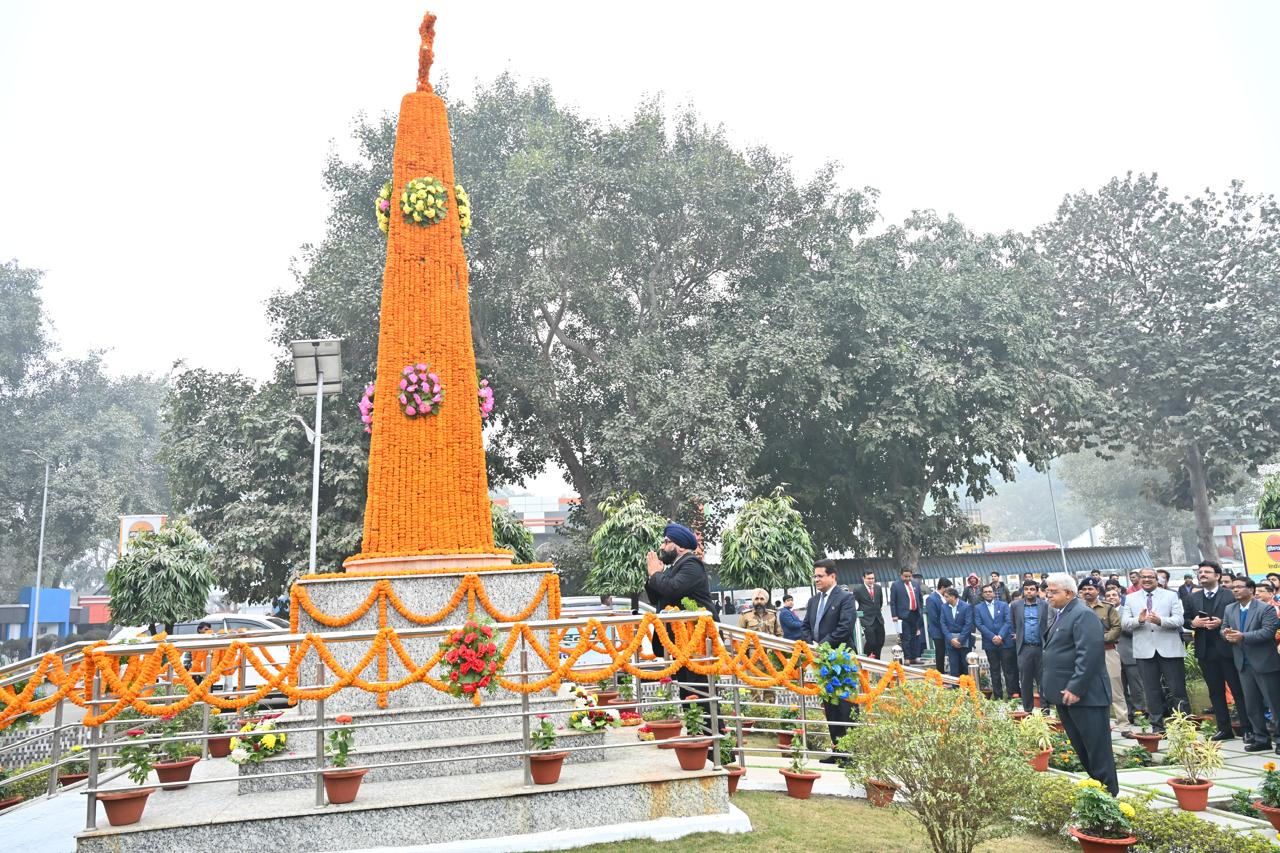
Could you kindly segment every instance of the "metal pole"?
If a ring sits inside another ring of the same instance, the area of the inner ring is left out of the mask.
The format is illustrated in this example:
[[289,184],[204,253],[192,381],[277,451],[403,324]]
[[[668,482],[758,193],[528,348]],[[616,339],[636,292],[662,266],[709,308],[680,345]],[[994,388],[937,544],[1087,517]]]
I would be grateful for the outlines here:
[[313,450],[313,480],[311,518],[309,567],[311,573],[315,573],[317,568],[318,497],[320,482],[320,464],[324,374],[322,370],[317,372],[315,420]]
[[[202,703],[202,731],[205,736],[202,740],[202,759],[206,761],[209,757],[209,737],[210,707],[207,701]],[[206,672],[206,678],[208,678],[208,672]],[[209,666],[206,665],[206,671]]]
[[744,741],[741,698],[741,688],[736,676],[733,681],[733,695],[734,715],[736,719],[735,733],[736,749],[736,753],[735,760],[745,765],[745,758],[743,752],[743,741]]
[[51,797],[55,794],[58,786],[57,778],[58,774],[58,763],[61,757],[60,740],[61,742],[60,732],[63,721],[64,699],[60,699],[55,710],[54,727],[50,737],[50,763],[51,771],[49,775],[47,795]]
[[[718,696],[718,675],[713,671],[707,677],[710,718],[709,728],[710,734],[714,737],[720,734],[719,727]],[[720,748],[720,740],[712,740],[713,758],[713,767],[717,770],[721,769]],[[706,641],[706,657],[712,657],[714,649],[712,638],[708,637]]]
[[[325,792],[323,776],[322,772],[325,766],[324,699],[317,699],[315,716],[317,729],[316,734],[316,756],[318,772],[315,777],[315,802],[318,807],[325,805]],[[317,661],[316,682],[318,686],[323,686],[325,682],[325,667],[323,661]]]
[[[89,753],[87,786],[90,792],[87,794],[86,831],[96,829],[96,809],[97,801],[96,794],[92,792],[98,787],[99,755],[101,732],[99,726],[89,727]],[[97,713],[99,709],[97,702],[101,697],[101,675],[95,666],[92,686],[93,712]]]
[[1047,465],[1046,472],[1052,509],[1059,543],[1060,553],[1062,562],[1063,572],[1069,574],[1065,552],[1065,547],[1055,502],[1052,482],[1051,467]]
[[32,607],[32,629],[30,651],[30,656],[35,657],[37,650],[37,640],[39,632],[39,612],[40,592],[42,581],[43,547],[44,543],[47,509],[48,488],[50,469],[49,461],[45,461],[45,472],[39,540],[37,570]]
[[[524,780],[524,786],[528,788],[534,786],[531,771],[531,758],[529,754],[531,743],[529,696],[528,692],[521,691],[521,710],[522,748],[525,753],[522,761]],[[520,663],[522,683],[527,685],[528,681],[527,645],[526,638],[522,635],[521,640]]]

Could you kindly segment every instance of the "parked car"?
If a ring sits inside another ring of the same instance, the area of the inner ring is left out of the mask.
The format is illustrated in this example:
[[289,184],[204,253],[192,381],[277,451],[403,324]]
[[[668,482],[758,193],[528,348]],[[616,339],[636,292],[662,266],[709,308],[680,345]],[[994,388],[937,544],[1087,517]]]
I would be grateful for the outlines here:
[[[250,636],[267,632],[288,632],[289,623],[274,616],[240,613],[215,613],[196,620],[191,620],[176,624],[171,636],[186,637],[196,635],[199,624],[208,623],[214,635],[232,634]],[[257,687],[267,682],[253,666],[245,666],[243,671],[224,678],[216,689],[241,689]],[[120,626],[109,636],[109,642],[118,644],[134,641],[145,641],[149,635],[148,626]],[[283,667],[289,662],[290,647],[282,644],[258,647],[260,654],[276,667]],[[272,693],[263,703],[273,705],[285,702],[284,694]]]

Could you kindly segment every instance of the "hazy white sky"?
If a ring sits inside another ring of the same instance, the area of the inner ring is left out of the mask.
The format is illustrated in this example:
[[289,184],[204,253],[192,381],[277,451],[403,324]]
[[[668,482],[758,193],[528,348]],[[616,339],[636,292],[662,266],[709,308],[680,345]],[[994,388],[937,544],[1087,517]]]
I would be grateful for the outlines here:
[[[665,3],[315,2],[131,3],[7,2],[0,6],[0,257],[46,270],[44,299],[65,354],[105,347],[113,371],[165,372],[173,361],[264,377],[272,361],[262,303],[275,290],[294,286],[289,263],[303,243],[320,239],[328,203],[319,182],[326,153],[346,138],[355,113],[393,110],[415,81],[418,24],[426,7],[438,13],[435,69],[459,95],[509,69],[523,79],[547,79],[560,99],[602,119],[623,119],[646,94],[662,93],[670,105],[689,103],[742,144],[763,143],[790,156],[802,176],[830,158],[843,164],[845,185],[878,187],[883,215],[893,221],[922,206],[953,213],[979,230],[1028,229],[1050,218],[1064,193],[1096,187],[1125,170],[1156,170],[1180,194],[1240,177],[1255,191],[1280,192],[1280,50],[1280,4],[1274,3]],[[484,205],[484,187],[469,187],[475,205]]]

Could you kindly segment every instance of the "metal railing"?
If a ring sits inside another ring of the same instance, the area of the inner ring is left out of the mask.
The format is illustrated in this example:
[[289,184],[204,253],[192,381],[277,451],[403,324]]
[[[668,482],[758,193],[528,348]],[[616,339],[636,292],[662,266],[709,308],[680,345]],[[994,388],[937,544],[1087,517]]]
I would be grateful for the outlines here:
[[[720,740],[732,738],[739,759],[746,754],[744,723],[779,724],[778,717],[743,712],[744,691],[753,705],[800,705],[799,719],[793,724],[807,734],[812,727],[826,727],[826,721],[808,720],[810,698],[779,687],[755,689],[732,676],[713,675],[676,682],[679,692],[675,698],[646,697],[638,679],[633,702],[611,705],[610,711],[653,710],[659,703],[680,708],[696,703],[705,706],[707,734],[666,739],[673,744],[711,740],[712,769],[721,770]],[[89,729],[89,742],[82,755],[71,758],[61,750],[61,733],[80,724],[64,722],[65,698],[55,706],[53,728],[23,740],[50,739],[49,764],[3,780],[8,784],[42,773],[50,774],[46,797],[58,794],[57,772],[71,761],[87,761],[88,777],[81,792],[86,795],[86,830],[97,827],[97,795],[107,790],[124,791],[157,787],[153,784],[105,787],[125,774],[117,753],[124,741],[116,736],[121,726],[147,727],[151,720],[117,720]],[[276,777],[314,777],[317,806],[326,804],[322,776],[326,768],[325,737],[336,728],[368,729],[430,724],[426,719],[378,719],[337,725],[326,713],[325,700],[308,700],[314,703],[313,713],[295,715],[280,731],[291,738],[315,734],[315,766],[242,775],[238,778],[258,780]],[[447,755],[350,765],[350,769],[376,770],[491,758],[519,760],[526,786],[532,785],[530,756],[538,753],[532,746],[531,717],[537,714],[529,693],[520,692],[518,710],[477,713],[472,719],[518,719],[520,748],[474,755]],[[223,650],[235,642],[254,648],[300,644],[307,635],[284,630],[229,636],[191,635],[163,641],[182,652]],[[208,757],[210,740],[234,736],[240,732],[209,732],[210,706],[201,702],[200,727],[169,736],[135,736],[127,740],[132,745],[154,748],[177,742],[200,742],[203,756]],[[509,659],[519,667],[504,669],[506,678],[527,683],[552,674],[539,660],[531,669],[528,644],[522,637]],[[716,624],[724,642],[742,641],[754,635],[764,649],[787,657],[793,652],[794,642],[723,624]],[[161,645],[155,641],[99,646],[97,654],[119,657],[149,654]],[[348,630],[319,633],[326,644],[370,642],[379,630]],[[456,625],[397,628],[401,640],[440,638],[456,629]],[[555,747],[557,752],[609,751],[650,746],[650,741]],[[10,673],[2,683],[19,682],[39,663],[38,657],[0,668],[0,675]],[[584,627],[585,618],[524,622],[535,633],[559,628]],[[117,703],[118,699],[104,696],[101,673],[94,673],[88,710]],[[147,701],[152,704],[180,701],[184,695],[176,685],[161,683]],[[591,617],[604,627],[638,626],[644,615]],[[234,673],[225,673],[219,697],[254,695],[259,689],[233,686]],[[858,656],[857,663],[874,679],[884,673],[890,663]],[[693,621],[708,615],[705,611],[659,613],[663,623]],[[325,687],[326,667],[318,663],[312,683],[295,685],[300,691]],[[644,669],[663,669],[669,665],[664,659],[642,662],[638,651],[631,665]],[[78,661],[86,642],[64,647],[64,653]],[[751,754],[783,753],[785,749],[751,746]],[[221,777],[188,781],[193,786],[232,781]],[[710,637],[700,662],[714,660]],[[574,671],[598,671],[599,664],[579,664]],[[925,669],[907,668],[908,678],[923,677]],[[833,750],[810,750],[813,754],[834,755]],[[806,676],[802,666],[798,681],[803,687]],[[557,714],[570,714],[573,708],[552,711]],[[699,698],[685,699],[686,692]],[[756,701],[768,695],[770,702]]]

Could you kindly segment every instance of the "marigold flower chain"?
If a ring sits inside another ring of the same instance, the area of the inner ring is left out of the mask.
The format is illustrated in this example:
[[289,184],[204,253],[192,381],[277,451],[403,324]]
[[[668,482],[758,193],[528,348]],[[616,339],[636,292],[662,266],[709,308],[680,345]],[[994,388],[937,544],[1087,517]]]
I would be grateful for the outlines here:
[[[125,659],[101,653],[103,641],[87,648],[82,659],[69,667],[57,654],[46,654],[21,692],[0,686],[0,730],[25,713],[43,713],[64,699],[87,709],[83,724],[96,727],[129,707],[146,716],[172,715],[200,701],[224,710],[242,709],[277,690],[293,701],[315,701],[352,687],[382,697],[419,683],[447,693],[458,688],[451,674],[465,663],[476,685],[486,676],[491,680],[469,694],[478,705],[481,692],[493,685],[513,692],[530,693],[555,689],[565,682],[590,683],[608,679],[621,670],[645,681],[671,677],[683,666],[699,674],[732,675],[754,688],[780,687],[798,695],[818,696],[821,687],[812,681],[801,685],[801,673],[815,662],[811,648],[798,640],[779,669],[755,635],[733,641],[731,651],[721,642],[716,624],[707,616],[695,622],[666,623],[648,613],[615,641],[604,624],[589,618],[572,648],[563,647],[566,630],[536,632],[521,620],[505,626],[477,626],[476,637],[445,641],[427,660],[416,662],[393,627],[382,627],[355,664],[346,669],[334,657],[323,637],[309,634],[291,648],[287,664],[272,664],[265,651],[238,641],[212,653],[206,678],[198,683],[183,664],[183,653],[165,640],[149,653],[132,655]],[[501,664],[522,641],[549,672],[538,680],[514,680],[501,675]],[[864,669],[859,671],[861,690],[855,701],[871,710],[890,686],[906,682],[906,670],[894,662],[873,686]],[[244,665],[257,671],[265,682],[244,696],[229,697],[214,689],[225,675],[234,673]],[[175,681],[188,691],[177,702],[149,702],[165,668],[171,666]],[[660,641],[671,657],[661,668],[640,668],[635,661],[636,654],[651,638]],[[301,687],[297,672],[305,660],[319,658],[328,672],[323,686]],[[957,703],[981,707],[973,678],[961,677]],[[101,679],[104,695],[116,700],[97,712],[88,704],[95,675]],[[608,665],[587,670],[576,669],[584,655],[603,649],[612,659]],[[394,680],[386,674],[391,653],[406,670]],[[395,598],[374,596],[362,607],[365,613],[376,602],[396,608]],[[47,698],[36,699],[38,689],[46,683],[55,688]],[[473,651],[470,658],[460,652],[452,662],[446,656],[465,645]],[[362,675],[373,665],[379,674],[373,681]],[[505,631],[504,642],[483,634],[488,627],[492,635]],[[939,684],[937,673],[927,672],[924,679]],[[892,711],[894,701],[885,699],[881,710]],[[440,666],[442,678],[431,675]]]

